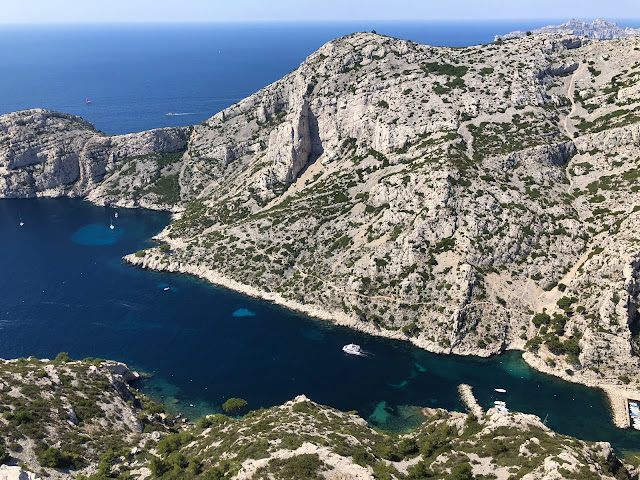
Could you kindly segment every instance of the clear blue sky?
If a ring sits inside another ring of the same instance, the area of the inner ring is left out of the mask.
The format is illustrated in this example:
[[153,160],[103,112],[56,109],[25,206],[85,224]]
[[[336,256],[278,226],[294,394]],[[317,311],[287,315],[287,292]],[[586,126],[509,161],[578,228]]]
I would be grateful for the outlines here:
[[608,19],[640,18],[640,0],[0,0],[0,23],[10,23],[125,22],[198,22],[356,20],[426,20],[449,19],[524,19],[573,18],[590,19],[601,17]]

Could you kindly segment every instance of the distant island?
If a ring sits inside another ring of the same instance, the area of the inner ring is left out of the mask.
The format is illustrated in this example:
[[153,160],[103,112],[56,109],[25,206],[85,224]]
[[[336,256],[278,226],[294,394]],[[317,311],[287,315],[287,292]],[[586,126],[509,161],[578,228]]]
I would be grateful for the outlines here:
[[629,27],[623,28],[614,22],[609,22],[603,19],[597,19],[591,23],[581,21],[577,19],[572,19],[567,22],[560,25],[552,25],[530,31],[514,31],[504,35],[496,35],[494,40],[516,38],[525,36],[528,34],[566,34],[602,40],[610,39],[634,37],[640,35],[640,29],[634,29]]

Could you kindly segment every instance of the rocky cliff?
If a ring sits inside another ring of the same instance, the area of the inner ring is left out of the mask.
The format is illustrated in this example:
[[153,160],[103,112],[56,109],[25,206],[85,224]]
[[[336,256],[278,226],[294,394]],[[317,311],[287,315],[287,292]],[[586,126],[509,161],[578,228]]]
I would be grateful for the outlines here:
[[[92,124],[72,115],[36,109],[0,116],[0,189],[3,197],[58,196],[89,196],[99,203],[105,204],[111,202],[125,206],[165,207],[171,210],[177,202],[178,198],[164,198],[165,189],[161,188],[174,171],[179,170],[181,152],[185,151],[190,128],[168,128],[126,135],[109,137],[94,129]],[[130,183],[119,185],[118,181],[120,169],[134,165],[135,179]],[[115,187],[104,191],[103,186],[108,183],[116,185],[130,194],[126,203],[121,202],[121,192]]]
[[112,479],[289,479],[294,480],[318,478],[339,480],[488,478],[557,479],[594,478],[616,480],[638,478],[634,469],[617,458],[608,443],[591,443],[556,434],[543,425],[537,417],[516,413],[502,414],[493,409],[478,416],[424,408],[425,423],[413,432],[397,435],[373,429],[353,412],[347,413],[319,405],[302,396],[280,406],[251,412],[240,418],[232,418],[220,413],[203,418],[196,425],[167,416],[159,406],[126,384],[131,374],[124,364],[91,359],[72,361],[63,353],[54,360],[22,359],[0,362],[0,477],[10,480],[33,480],[42,478],[95,480]]
[[560,25],[552,25],[533,30],[529,32],[517,31],[502,35],[496,35],[495,40],[501,39],[503,40],[522,37],[528,34],[559,34],[572,35],[602,40],[634,37],[640,35],[640,29],[634,29],[629,27],[621,28],[616,22],[608,22],[603,19],[597,19],[592,22],[584,22],[577,19],[572,19],[565,23]]
[[554,374],[593,385],[638,383],[640,322],[638,303],[640,200],[639,175],[640,42],[637,38],[596,42],[567,36],[531,36],[489,45],[460,48],[438,48],[362,32],[329,42],[286,77],[191,129],[165,129],[118,137],[103,137],[80,119],[39,110],[0,116],[5,134],[0,140],[0,195],[83,195],[94,202],[171,209],[180,212],[159,238],[172,248],[154,248],[126,257],[130,262],[150,268],[196,274],[220,284],[371,333],[402,338],[434,352],[487,355],[509,348],[526,349],[530,363]]

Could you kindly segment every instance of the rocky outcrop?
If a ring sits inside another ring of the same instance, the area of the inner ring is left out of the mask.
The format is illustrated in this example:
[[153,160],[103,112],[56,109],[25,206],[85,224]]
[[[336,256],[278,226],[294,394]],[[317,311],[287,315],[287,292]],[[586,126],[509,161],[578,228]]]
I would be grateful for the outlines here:
[[495,36],[495,40],[502,39],[504,40],[509,39],[523,37],[529,34],[557,34],[574,35],[580,37],[586,37],[601,40],[635,37],[640,35],[640,29],[634,29],[629,27],[623,28],[619,27],[617,23],[605,21],[604,19],[597,19],[591,23],[581,21],[577,19],[572,19],[565,23],[560,25],[552,25],[529,31],[531,32],[518,31],[514,31],[507,34]]
[[0,465],[0,478],[3,480],[39,480],[40,477],[36,476],[34,473],[25,471],[18,466],[14,466]]
[[[176,478],[215,478],[246,479],[271,477],[286,480],[320,478],[373,480],[385,472],[393,478],[452,478],[462,472],[472,476],[571,479],[584,472],[603,479],[631,479],[633,470],[617,457],[609,444],[587,442],[557,434],[549,429],[536,416],[517,413],[501,413],[492,408],[486,414],[478,407],[473,415],[407,406],[402,408],[424,412],[425,423],[408,433],[393,434],[372,427],[354,412],[344,412],[320,405],[301,395],[282,405],[253,411],[241,418],[232,418],[219,413],[206,416],[195,424],[160,413],[161,407],[133,389],[129,401],[110,385],[116,375],[119,382],[130,370],[123,364],[97,360],[73,361],[62,353],[53,361],[32,358],[0,362],[0,406],[3,412],[0,431],[5,442],[0,446],[0,458],[9,465],[0,465],[0,478],[16,480],[136,477],[149,480],[167,473]],[[145,425],[143,431],[132,428],[130,417]],[[76,421],[68,419],[70,409]]]
[[0,191],[2,197],[26,197],[40,195],[58,196],[62,195],[85,196],[97,187],[115,167],[117,163],[128,157],[136,157],[160,153],[173,153],[183,151],[186,147],[189,129],[179,127],[161,129],[113,137],[109,137],[95,130],[92,124],[78,117],[44,110],[35,109],[0,116]]
[[[131,373],[125,364],[97,360],[73,361],[65,354],[59,354],[54,361],[34,359],[0,360],[0,409],[4,412],[0,424],[0,461],[9,465],[0,467],[0,478],[27,479],[43,478],[68,479],[94,475],[107,479],[110,470],[116,476],[131,468],[122,469],[124,460],[130,465],[135,465],[155,447],[160,436],[168,431],[173,422],[160,413],[162,408],[128,386],[123,379]],[[99,465],[106,459],[107,467]]]

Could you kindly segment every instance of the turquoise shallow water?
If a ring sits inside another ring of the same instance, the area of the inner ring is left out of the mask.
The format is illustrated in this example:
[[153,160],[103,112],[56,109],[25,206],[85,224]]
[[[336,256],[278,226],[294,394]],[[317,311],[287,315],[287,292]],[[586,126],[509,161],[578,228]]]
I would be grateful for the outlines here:
[[[149,245],[149,238],[169,222],[168,214],[120,209],[116,220],[113,209],[99,208],[78,200],[60,199],[0,200],[0,277],[0,357],[8,358],[24,356],[50,357],[67,350],[73,358],[96,357],[120,360],[154,376],[140,385],[145,392],[165,402],[170,410],[180,411],[193,418],[218,410],[227,397],[244,397],[252,408],[279,404],[302,393],[323,404],[346,410],[357,410],[375,426],[398,431],[414,426],[420,421],[413,406],[438,407],[463,410],[456,388],[462,382],[472,385],[481,406],[490,407],[496,398],[495,387],[507,388],[506,400],[510,409],[539,415],[552,429],[584,439],[611,441],[619,450],[638,449],[640,434],[613,427],[604,395],[600,391],[562,381],[530,370],[515,351],[490,360],[434,355],[402,342],[376,338],[301,316],[268,303],[248,298],[187,276],[155,273],[122,264],[121,256]],[[371,355],[360,358],[342,353],[343,344],[358,343]]]

